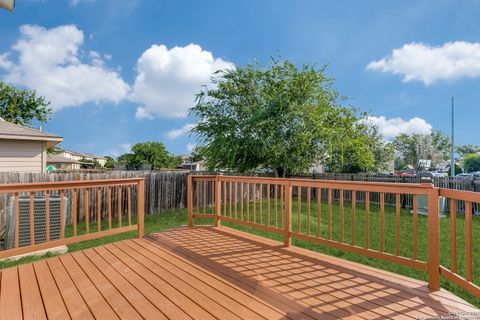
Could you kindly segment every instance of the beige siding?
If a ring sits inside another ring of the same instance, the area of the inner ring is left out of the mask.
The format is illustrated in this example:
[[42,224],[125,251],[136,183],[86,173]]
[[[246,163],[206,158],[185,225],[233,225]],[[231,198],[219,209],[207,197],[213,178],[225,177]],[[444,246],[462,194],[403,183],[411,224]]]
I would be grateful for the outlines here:
[[45,142],[41,141],[2,140],[0,141],[0,172],[43,172],[46,155],[46,151]]

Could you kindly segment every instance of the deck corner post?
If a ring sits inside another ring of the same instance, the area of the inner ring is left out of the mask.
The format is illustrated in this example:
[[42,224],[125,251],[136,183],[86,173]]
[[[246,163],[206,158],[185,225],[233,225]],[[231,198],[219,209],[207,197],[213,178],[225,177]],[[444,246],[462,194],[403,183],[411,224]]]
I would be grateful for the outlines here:
[[215,227],[220,227],[221,225],[221,178],[218,174],[216,177],[215,175],[215,219],[214,223]]
[[287,247],[291,246],[291,230],[292,208],[292,187],[290,182],[287,178],[286,180],[285,189],[285,197],[284,202],[285,200],[284,221],[284,246]]
[[193,227],[193,178],[191,174],[187,174],[187,200],[188,220],[188,227]]
[[144,202],[145,196],[145,180],[143,179],[138,182],[137,199],[137,216],[138,234],[138,238],[143,238],[144,236],[144,220],[145,200]]
[[427,263],[428,275],[428,286],[430,290],[435,291],[440,289],[440,276],[439,253],[439,193],[438,188],[436,188],[431,184],[427,192],[428,200],[428,213],[427,219],[428,229],[427,233],[428,237],[428,259]]

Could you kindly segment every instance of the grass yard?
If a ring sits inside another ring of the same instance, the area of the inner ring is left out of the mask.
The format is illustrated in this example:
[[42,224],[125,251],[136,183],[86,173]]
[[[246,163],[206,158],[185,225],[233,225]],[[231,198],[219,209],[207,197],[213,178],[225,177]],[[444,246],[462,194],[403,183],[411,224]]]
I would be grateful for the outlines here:
[[[293,239],[292,244],[307,249],[331,255],[422,280],[426,280],[428,275],[424,272],[415,270],[388,262],[360,256],[355,254],[325,247],[314,243]],[[187,209],[165,211],[155,215],[145,215],[145,234],[153,233],[187,224]],[[407,257],[412,257],[413,251],[413,214],[408,210],[402,209],[400,223],[401,246],[400,255]],[[448,216],[440,218],[440,260],[442,265],[450,268],[450,221]],[[476,284],[480,284],[480,243],[475,239],[480,239],[480,217],[473,217],[472,229],[473,249],[473,276]],[[395,253],[395,208],[385,206],[385,252]],[[457,243],[458,273],[464,277],[465,271],[465,225],[463,215],[458,215],[457,220]],[[98,239],[67,245],[71,252],[125,239],[136,237],[136,231],[125,233]],[[370,248],[378,250],[380,246],[380,211],[378,205],[370,204]],[[417,259],[425,261],[427,254],[427,220],[425,215],[418,215],[417,223],[418,237]],[[357,246],[365,246],[365,207],[357,202],[355,214],[355,241]],[[480,299],[447,282],[442,279],[441,286],[468,301],[474,305],[480,308]],[[344,229],[344,243],[351,243],[352,217],[350,203],[345,202],[343,219]],[[338,202],[333,202],[332,207],[332,239],[338,241],[340,237],[340,207]],[[283,236],[262,231],[236,224],[223,222],[223,225],[283,242]],[[323,239],[328,237],[328,203],[321,202],[320,232]],[[310,210],[310,233],[316,237],[317,232],[318,208],[312,199]],[[48,255],[43,257],[28,257],[15,261],[0,261],[0,269],[42,259],[53,255]],[[277,207],[277,219],[275,219],[275,206],[272,200],[270,212],[270,225],[282,226],[282,218],[281,211]],[[301,227],[302,233],[306,233],[308,212],[306,202],[301,202]],[[298,203],[295,197],[292,206],[292,230],[298,230]],[[263,200],[262,207],[262,220],[265,225],[267,221],[267,203]],[[260,205],[257,200],[255,211],[255,221],[260,222]],[[213,219],[196,219],[195,224],[211,224]],[[253,204],[249,204],[248,219],[253,220]],[[66,230],[66,236],[71,236],[74,230],[70,225]],[[245,202],[243,210],[243,219],[247,218],[247,205]],[[79,223],[78,234],[84,233],[85,226]],[[97,228],[96,222],[90,225],[90,232],[95,232]],[[237,204],[237,216],[241,217],[240,204]],[[234,216],[235,203],[232,207],[232,216]],[[225,210],[229,215],[229,206]],[[102,224],[102,229],[108,226]],[[114,227],[118,222],[113,222]]]

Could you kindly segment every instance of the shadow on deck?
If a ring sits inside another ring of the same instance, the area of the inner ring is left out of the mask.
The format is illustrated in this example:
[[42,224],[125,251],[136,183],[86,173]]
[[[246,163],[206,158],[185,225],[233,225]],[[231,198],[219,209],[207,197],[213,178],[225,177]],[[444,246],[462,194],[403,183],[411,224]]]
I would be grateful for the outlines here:
[[426,317],[464,311],[478,311],[466,302],[444,290],[430,293],[424,282],[294,247],[284,248],[278,243],[227,228],[196,227],[175,229],[151,235],[144,239],[127,240],[4,270],[0,274],[0,317],[24,319],[94,319],[192,319],[348,319],[397,319]]

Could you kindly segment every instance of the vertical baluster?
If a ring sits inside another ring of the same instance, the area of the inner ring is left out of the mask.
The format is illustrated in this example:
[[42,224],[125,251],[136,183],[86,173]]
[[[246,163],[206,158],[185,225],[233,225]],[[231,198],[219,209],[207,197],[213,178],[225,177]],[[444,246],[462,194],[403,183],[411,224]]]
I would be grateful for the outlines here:
[[384,228],[385,202],[385,195],[382,191],[380,194],[380,233],[380,251],[383,252],[384,252]]
[[226,218],[227,214],[227,181],[224,181],[223,184],[223,197],[224,215]]
[[237,219],[237,210],[238,194],[238,184],[235,180],[234,187],[234,218]]
[[50,191],[46,191],[45,194],[45,220],[46,226],[45,224],[46,230],[46,242],[50,241],[50,199]]
[[232,215],[232,181],[230,181],[229,184],[229,197],[228,195],[229,201],[229,216],[231,219]]
[[34,192],[30,192],[30,200],[29,213],[30,231],[30,245],[34,245],[35,244],[34,231]]
[[465,205],[465,231],[466,253],[466,280],[470,282],[473,280],[472,275],[472,202],[466,200]]
[[275,184],[275,188],[274,193],[275,199],[274,204],[275,202],[275,227],[278,227],[278,186],[279,185]]
[[331,240],[331,224],[332,206],[332,189],[328,189],[328,240]]
[[249,208],[250,210],[250,183],[246,183],[246,216],[246,220],[249,221],[250,219],[249,215],[250,215]]
[[86,234],[89,234],[89,191],[88,189],[84,189],[84,206],[85,218],[86,230]]
[[310,224],[311,206],[311,187],[308,187],[307,190],[307,235],[310,235]]
[[128,224],[130,227],[131,223],[131,187],[129,184],[127,191],[127,204],[128,210],[127,208],[128,220]]
[[97,231],[100,232],[101,230],[101,191],[103,191],[99,188],[97,188]]
[[417,195],[413,195],[413,259],[416,260],[417,258],[417,250],[418,244],[417,246],[418,237],[417,239],[418,234],[417,229],[418,206],[418,197]]
[[210,182],[211,190],[211,203],[212,213],[214,214],[216,212],[215,209],[215,192],[214,183],[216,182],[212,181]]
[[263,224],[263,192],[263,184],[260,184],[259,195],[259,202],[260,220],[260,224]]
[[340,242],[343,242],[344,236],[344,190],[339,190],[340,196]]
[[78,208],[77,201],[77,191],[75,188],[73,191],[73,232],[75,237],[77,234],[77,225],[78,215],[77,206]]
[[398,192],[396,195],[396,225],[395,223],[396,229],[395,233],[396,235],[396,256],[399,256],[400,254],[400,195]]
[[368,249],[369,249],[369,242],[370,234],[369,236],[370,230],[370,192],[366,192],[365,195],[365,229],[366,227],[365,234],[366,234],[365,241],[365,248]]
[[199,209],[200,201],[200,181],[196,180],[198,181],[195,181],[196,191],[196,200],[195,198],[196,206],[196,214],[198,214],[200,213]]
[[64,238],[65,228],[65,206],[64,191],[60,191],[60,239],[62,239]]
[[252,220],[255,224],[256,222],[256,183],[253,183],[252,191],[253,195],[253,218]]
[[20,222],[19,215],[19,194],[17,193],[14,194],[15,200],[15,248],[18,248],[19,246],[19,226]]
[[451,271],[455,273],[457,270],[457,255],[456,250],[457,246],[456,241],[456,200],[452,198],[450,200],[450,217],[451,239]]
[[266,185],[267,191],[267,225],[271,226],[270,225],[271,217],[271,210],[270,206],[271,202],[270,197],[270,184],[268,184]]
[[[108,201],[107,205],[108,213],[107,211],[108,219],[108,225],[110,230],[112,227],[112,195],[111,188],[109,185],[108,190]],[[138,193],[138,190],[137,191]]]
[[297,195],[298,205],[297,216],[297,225],[298,233],[301,233],[301,211],[302,207],[301,198],[301,193],[302,189],[301,186],[298,186],[297,189]]
[[321,237],[321,188],[317,188],[317,237]]
[[206,178],[203,182],[203,188],[202,192],[203,196],[203,214],[206,214],[206,210],[207,194],[207,183]]
[[352,245],[355,245],[356,237],[356,236],[355,232],[356,228],[355,224],[356,220],[355,216],[356,212],[356,191],[352,191],[351,197],[352,205]]
[[244,218],[244,192],[243,188],[244,184],[242,181],[240,184],[240,203],[241,219],[242,221]]
[[117,188],[117,205],[118,223],[118,227],[122,227],[122,188],[123,187],[119,186]]

